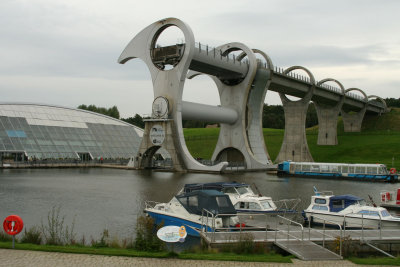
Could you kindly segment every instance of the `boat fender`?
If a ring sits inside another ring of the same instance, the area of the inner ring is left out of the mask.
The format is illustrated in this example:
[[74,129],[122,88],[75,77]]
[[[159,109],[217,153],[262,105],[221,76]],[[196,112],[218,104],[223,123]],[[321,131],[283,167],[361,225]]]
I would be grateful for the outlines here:
[[397,170],[395,168],[391,168],[390,170],[390,174],[396,174]]

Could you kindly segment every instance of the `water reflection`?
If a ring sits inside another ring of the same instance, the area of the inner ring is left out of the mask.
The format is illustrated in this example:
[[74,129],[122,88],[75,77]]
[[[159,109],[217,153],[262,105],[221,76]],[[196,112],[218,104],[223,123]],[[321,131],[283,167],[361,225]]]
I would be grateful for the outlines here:
[[362,197],[367,200],[370,194],[378,204],[380,190],[396,190],[398,185],[390,184],[348,181],[339,181],[316,179],[290,178],[281,178],[265,173],[225,174],[221,175],[122,170],[116,169],[86,168],[88,169],[36,169],[14,170],[0,170],[0,220],[11,214],[17,214],[21,216],[27,228],[47,223],[47,215],[53,206],[61,205],[61,214],[65,214],[65,224],[70,225],[75,217],[75,231],[79,240],[84,234],[87,240],[99,238],[104,229],[108,229],[112,236],[120,238],[132,237],[134,231],[137,217],[143,214],[143,201],[150,200],[161,202],[167,202],[187,183],[229,181],[234,181],[255,184],[263,195],[270,196],[275,200],[293,198],[298,198],[302,200],[299,208],[307,208],[315,185],[321,191],[331,190],[336,194],[352,194]]

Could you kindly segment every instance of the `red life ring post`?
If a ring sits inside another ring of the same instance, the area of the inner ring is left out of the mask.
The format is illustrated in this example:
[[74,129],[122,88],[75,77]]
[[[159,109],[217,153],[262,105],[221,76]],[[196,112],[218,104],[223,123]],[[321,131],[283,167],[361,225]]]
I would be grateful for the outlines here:
[[3,227],[5,232],[9,235],[12,235],[13,239],[12,244],[12,248],[16,247],[15,246],[15,235],[16,235],[22,231],[24,224],[23,225],[23,220],[17,215],[11,215],[6,217],[3,223]]

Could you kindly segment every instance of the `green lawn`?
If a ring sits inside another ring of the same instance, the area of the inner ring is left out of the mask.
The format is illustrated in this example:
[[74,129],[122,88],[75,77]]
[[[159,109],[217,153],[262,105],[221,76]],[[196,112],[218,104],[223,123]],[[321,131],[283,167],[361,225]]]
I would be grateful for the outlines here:
[[[189,253],[183,252],[178,254],[166,252],[153,252],[137,251],[132,249],[116,248],[105,247],[103,248],[96,248],[85,246],[60,246],[40,245],[21,243],[15,243],[15,249],[24,250],[69,253],[100,255],[115,256],[138,257],[165,258],[173,257],[180,259],[208,260],[223,261],[261,262],[270,262],[291,263],[292,256],[283,256],[279,254],[272,253],[268,254],[245,254],[223,253],[215,253],[203,252]],[[7,249],[11,249],[13,243],[9,242],[0,242],[0,248]]]
[[[317,141],[318,135],[317,128],[307,129],[307,140],[310,151],[315,161],[320,162],[368,163],[381,163],[386,164],[390,169],[392,166],[392,159],[394,158],[394,167],[400,170],[400,131],[388,131],[372,129],[373,130],[365,130],[360,133],[345,133],[339,130],[338,139],[339,145],[335,146],[318,146]],[[210,159],[218,139],[219,128],[197,128],[195,129],[185,129],[184,132],[187,146],[193,157],[198,158]],[[263,129],[264,137],[268,152],[270,156],[273,160],[277,157],[283,140],[284,130],[280,129]]]

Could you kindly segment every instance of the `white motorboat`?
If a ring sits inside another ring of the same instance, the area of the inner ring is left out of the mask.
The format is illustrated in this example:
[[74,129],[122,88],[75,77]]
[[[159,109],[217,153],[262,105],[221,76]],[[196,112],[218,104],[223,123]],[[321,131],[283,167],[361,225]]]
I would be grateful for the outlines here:
[[199,190],[206,190],[210,189],[219,191],[229,196],[230,200],[231,200],[234,207],[238,213],[265,213],[288,212],[294,212],[295,207],[301,201],[298,199],[293,199],[281,200],[277,201],[278,207],[271,197],[263,196],[261,194],[257,194],[252,190],[250,185],[248,184],[233,182],[217,182],[213,183],[202,183],[186,184],[180,192],[193,192]]
[[227,232],[230,228],[241,227],[236,212],[228,196],[215,190],[202,190],[192,192],[179,194],[173,197],[170,202],[166,203],[145,202],[146,206],[144,210],[148,215],[154,218],[156,224],[166,226],[170,225],[181,226],[185,226],[188,234],[194,236],[199,236],[199,230],[206,228],[207,231],[212,231],[216,229],[223,229]]
[[368,228],[372,229],[385,228],[400,228],[400,218],[392,216],[384,207],[376,207],[369,205],[361,198],[351,195],[333,195],[331,191],[319,192],[315,190],[315,194],[311,198],[311,203],[308,208],[303,211],[303,215],[306,221],[313,224],[323,224],[337,227],[338,224],[347,228]]

